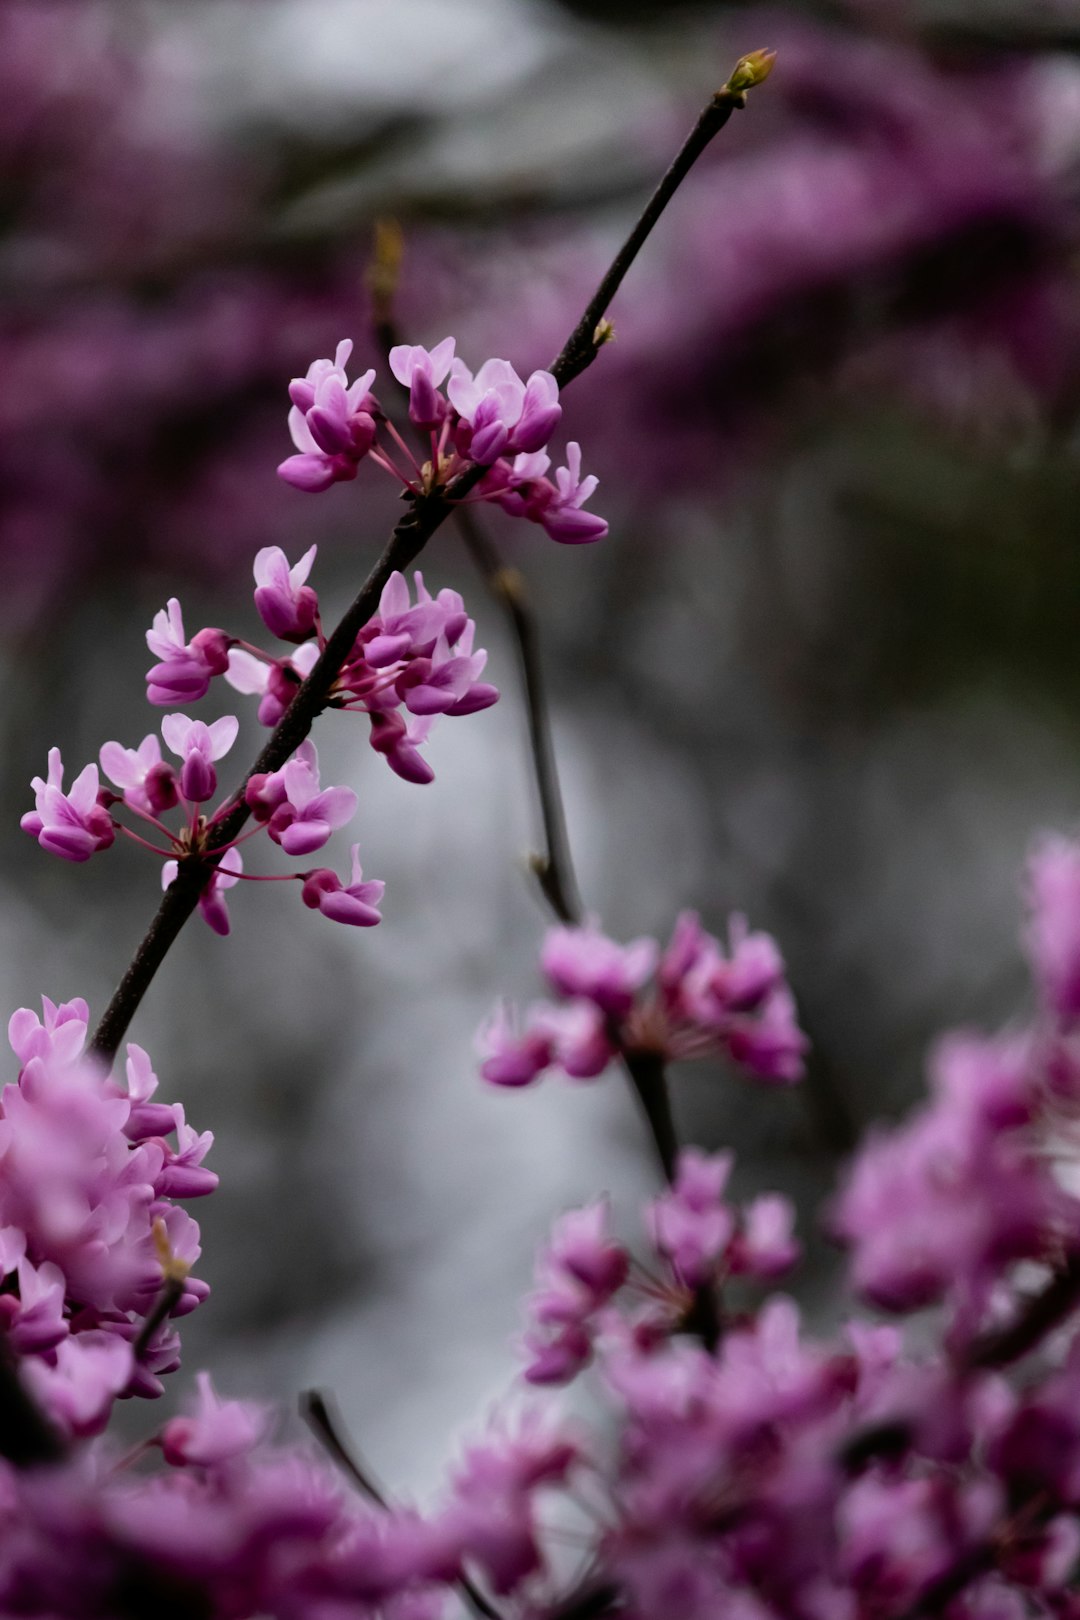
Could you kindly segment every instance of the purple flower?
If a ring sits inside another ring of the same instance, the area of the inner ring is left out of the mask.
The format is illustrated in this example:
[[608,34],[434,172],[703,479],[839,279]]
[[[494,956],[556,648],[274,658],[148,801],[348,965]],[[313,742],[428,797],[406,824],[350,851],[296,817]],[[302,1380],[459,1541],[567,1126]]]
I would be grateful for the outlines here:
[[419,752],[419,747],[427,738],[433,722],[433,716],[417,717],[407,720],[393,709],[383,710],[372,708],[369,712],[371,725],[370,742],[372,748],[383,756],[392,770],[404,780],[420,785],[426,785],[434,780],[434,771]]
[[152,628],[146,632],[147,645],[160,661],[146,673],[148,701],[159,705],[194,702],[205,696],[214,677],[223,674],[227,668],[230,641],[223,631],[210,628],[199,631],[190,643],[186,643],[180,603],[172,597],[165,608],[155,615]]
[[135,810],[156,816],[176,805],[178,799],[175,773],[172,767],[162,761],[160,745],[157,735],[151,732],[136,749],[126,749],[113,740],[102,745],[99,757],[102,770],[121,791],[124,803]]
[[313,545],[291,569],[284,552],[278,547],[263,548],[256,555],[254,565],[256,588],[254,595],[256,608],[270,632],[280,639],[302,643],[314,634],[318,615],[318,599],[314,590],[305,583],[310,573],[318,548]]
[[743,1209],[741,1222],[728,1254],[728,1263],[732,1273],[751,1276],[762,1281],[772,1281],[784,1274],[798,1261],[801,1251],[793,1232],[795,1215],[794,1205],[782,1194],[765,1194],[754,1199]]
[[429,350],[421,346],[399,345],[391,348],[388,356],[390,369],[397,381],[410,390],[409,415],[414,425],[421,428],[437,428],[446,415],[446,402],[438,392],[450,369],[455,349],[455,339],[449,336]]
[[354,479],[362,458],[369,452],[376,436],[375,404],[368,393],[376,374],[372,368],[350,385],[344,369],[353,349],[352,340],[343,340],[337,347],[334,360],[324,359],[313,361],[304,379],[293,379],[289,391],[292,404],[288,420],[290,433],[298,453],[278,466],[279,477],[304,492],[320,492],[336,482]]
[[442,1521],[459,1538],[468,1559],[479,1564],[497,1594],[509,1594],[544,1566],[539,1541],[535,1497],[541,1487],[563,1483],[579,1459],[579,1450],[573,1439],[544,1423],[535,1413],[525,1412],[514,1429],[493,1427],[484,1441],[471,1444],[452,1478],[453,1495]]
[[411,602],[407,580],[400,571],[394,571],[381,592],[378,612],[363,632],[363,658],[374,669],[382,670],[407,658],[426,657],[432,653],[440,637],[448,642],[456,642],[470,622],[464,611],[461,597],[455,592],[443,590],[437,599],[432,599],[418,570],[415,575],[417,594],[416,605]]
[[99,802],[99,779],[97,765],[88,764],[74,781],[67,795],[62,790],[64,772],[60,750],[54,747],[49,751],[47,781],[36,776],[32,781],[36,799],[36,809],[23,815],[20,824],[23,830],[35,837],[44,850],[74,862],[84,862],[97,852],[107,848],[114,842],[115,832],[111,817]]
[[17,1291],[0,1294],[0,1323],[17,1355],[40,1354],[53,1350],[68,1334],[69,1328],[64,1316],[66,1279],[61,1268],[48,1260],[36,1267],[23,1255],[14,1268]]
[[[179,1106],[166,1108],[148,1101],[157,1084],[146,1053],[134,1046],[127,1048],[128,1091],[82,1055],[87,1026],[87,1004],[78,1000],[58,1006],[45,999],[43,1020],[23,1008],[11,1018],[11,1041],[22,1064],[17,1081],[0,1092],[0,1324],[19,1357],[29,1386],[58,1426],[78,1435],[98,1431],[116,1394],[161,1394],[158,1374],[179,1364],[176,1336],[163,1325],[136,1369],[130,1347],[161,1286],[166,1254],[181,1273],[199,1257],[199,1228],[171,1199],[210,1192],[218,1179],[201,1164],[213,1138],[190,1129]],[[206,1285],[187,1275],[172,1315],[192,1310],[207,1295]]]
[[932,1063],[933,1100],[901,1128],[872,1135],[859,1152],[833,1213],[834,1231],[852,1247],[852,1281],[861,1294],[885,1309],[906,1311],[944,1299],[953,1302],[956,1338],[966,1339],[979,1325],[992,1287],[1005,1269],[1021,1258],[1040,1260],[1057,1251],[1064,1234],[1080,1232],[1080,1206],[1060,1188],[1030,1128],[1034,1081],[1027,1063],[1028,1044],[956,1035],[941,1044]]
[[351,851],[351,883],[344,887],[335,873],[328,869],[319,869],[308,873],[303,885],[302,896],[304,903],[312,909],[318,909],[331,920],[354,926],[367,927],[377,925],[382,919],[377,908],[385,891],[385,884],[379,880],[363,881],[359,853],[359,845],[353,844]]
[[223,716],[209,725],[178,713],[165,716],[160,727],[167,746],[183,761],[180,776],[180,792],[190,803],[200,803],[210,798],[216,790],[217,780],[214,762],[224,756],[235,742],[239,727],[238,719],[232,715]]

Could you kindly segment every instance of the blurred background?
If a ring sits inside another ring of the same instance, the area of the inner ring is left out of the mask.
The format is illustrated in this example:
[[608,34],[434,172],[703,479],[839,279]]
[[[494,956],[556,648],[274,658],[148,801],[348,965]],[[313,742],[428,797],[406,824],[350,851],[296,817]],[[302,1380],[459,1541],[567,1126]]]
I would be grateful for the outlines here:
[[[684,1136],[739,1151],[738,1191],[777,1186],[798,1196],[811,1255],[795,1287],[814,1322],[827,1319],[838,1263],[813,1226],[855,1136],[918,1096],[927,1046],[949,1024],[1001,1024],[1024,1004],[1018,872],[1038,830],[1074,826],[1080,809],[1080,291],[1080,0],[846,0],[770,7],[541,0],[4,0],[0,20],[0,601],[5,679],[0,980],[5,1007],[81,994],[100,1012],[158,900],[156,863],[128,846],[79,871],[40,853],[17,827],[50,742],[77,768],[112,736],[131,746],[161,720],[142,700],[146,626],[172,593],[188,620],[258,637],[249,566],[258,546],[321,547],[315,577],[328,613],[351,597],[395,519],[393,490],[371,472],[314,500],[281,485],[287,379],[352,335],[361,365],[376,359],[366,281],[376,219],[398,220],[406,241],[397,319],[410,342],[454,335],[470,364],[497,353],[526,370],[549,361],[698,108],[748,49],[775,46],[779,66],[684,186],[614,305],[617,340],[566,398],[565,436],[580,439],[613,534],[595,549],[554,547],[539,529],[484,512],[487,529],[528,578],[540,615],[572,839],[586,900],[616,937],[666,933],[683,905],[721,932],[732,908],[778,935],[815,1051],[804,1089],[771,1095],[705,1064],[674,1077]],[[325,779],[356,786],[365,872],[388,881],[384,925],[371,933],[335,928],[301,907],[294,886],[234,890],[228,942],[191,923],[131,1031],[197,1127],[214,1129],[221,1190],[199,1209],[211,1302],[185,1325],[186,1374],[210,1364],[228,1393],[331,1387],[375,1470],[401,1486],[422,1486],[516,1365],[510,1346],[535,1247],[557,1212],[606,1188],[628,1231],[654,1172],[621,1079],[497,1095],[478,1082],[472,1035],[497,995],[535,996],[543,914],[525,870],[537,825],[512,644],[454,534],[443,532],[424,559],[427,582],[463,590],[504,697],[495,710],[440,726],[429,750],[438,780],[423,790],[395,779],[344,717],[319,727]],[[247,705],[236,770],[260,740]]]

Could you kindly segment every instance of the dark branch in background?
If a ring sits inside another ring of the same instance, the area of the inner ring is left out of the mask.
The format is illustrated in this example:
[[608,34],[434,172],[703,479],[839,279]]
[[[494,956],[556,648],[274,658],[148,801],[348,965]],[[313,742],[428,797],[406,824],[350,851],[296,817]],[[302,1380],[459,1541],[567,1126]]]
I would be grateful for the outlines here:
[[526,704],[531,752],[544,833],[545,851],[533,856],[531,864],[544,895],[553,912],[563,923],[581,925],[584,915],[568,838],[560,783],[553,747],[540,650],[538,626],[523,576],[504,562],[498,550],[467,507],[458,512],[457,523],[469,553],[496,600],[504,607],[516,642]]
[[[242,829],[250,814],[242,793],[249,775],[280,770],[307,736],[361,630],[377,609],[381,591],[391,574],[411,564],[462,498],[480,481],[484,468],[470,468],[443,491],[415,497],[361,590],[330,637],[320,657],[235,795],[232,808],[215,826],[203,854],[186,857],[95,1032],[90,1050],[111,1062],[159,966],[197,904],[199,894],[230,843]],[[677,188],[698,157],[735,109],[744,105],[746,92],[767,77],[772,65],[772,52],[758,52],[741,59],[727,84],[710,101],[602,281],[552,370],[563,387],[591,363],[610,330],[598,333],[596,328],[639,250]]]
[[[390,1503],[387,1495],[360,1463],[354,1448],[343,1436],[343,1423],[322,1392],[310,1389],[300,1396],[300,1414],[310,1429],[341,1470],[367,1496],[382,1509],[390,1511]],[[484,1620],[502,1620],[500,1614],[488,1601],[468,1576],[462,1575],[456,1584],[474,1612]]]

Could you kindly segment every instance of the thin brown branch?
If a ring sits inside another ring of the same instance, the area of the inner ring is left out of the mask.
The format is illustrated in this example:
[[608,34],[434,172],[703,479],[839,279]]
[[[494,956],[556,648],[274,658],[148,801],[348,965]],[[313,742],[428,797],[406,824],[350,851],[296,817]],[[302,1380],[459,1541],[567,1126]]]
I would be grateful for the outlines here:
[[615,256],[573,332],[550,368],[561,388],[588,368],[613,331],[605,316],[628,271],[667,206],[698,158],[729,120],[733,112],[746,106],[746,92],[767,77],[772,65],[773,53],[760,51],[742,59],[726,85],[716,93],[703,110],[624,243]]
[[457,513],[458,526],[470,554],[496,600],[503,606],[514,635],[526,704],[531,754],[544,834],[545,851],[533,857],[532,866],[543,893],[555,915],[564,923],[580,925],[584,917],[566,826],[561,788],[553,746],[536,617],[529,599],[526,582],[518,570],[506,566],[496,546],[466,507]]

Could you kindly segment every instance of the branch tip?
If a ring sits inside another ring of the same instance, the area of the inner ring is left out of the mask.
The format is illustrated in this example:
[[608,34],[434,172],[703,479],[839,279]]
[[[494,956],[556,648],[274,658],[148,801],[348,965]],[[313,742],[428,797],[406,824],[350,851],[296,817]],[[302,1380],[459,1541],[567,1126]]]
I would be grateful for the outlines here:
[[[769,49],[759,49],[740,59],[726,84],[718,94],[723,97],[745,98],[745,93],[764,83],[771,73],[776,60],[777,51]],[[739,99],[739,105],[745,105],[745,99]]]

